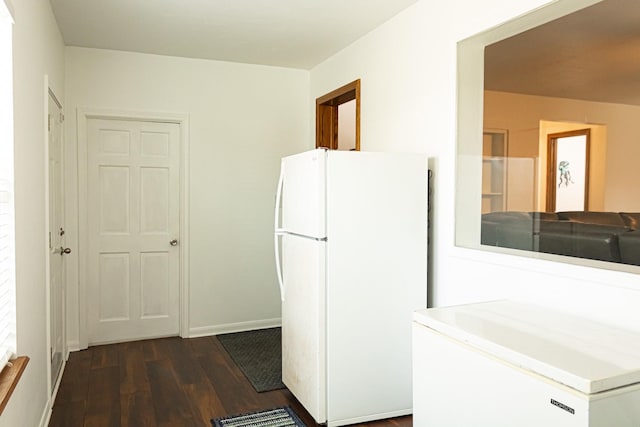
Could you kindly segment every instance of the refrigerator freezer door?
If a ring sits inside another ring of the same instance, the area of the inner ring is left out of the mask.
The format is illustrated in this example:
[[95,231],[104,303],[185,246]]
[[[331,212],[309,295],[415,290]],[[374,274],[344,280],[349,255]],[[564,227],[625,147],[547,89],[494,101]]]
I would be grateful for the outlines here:
[[283,284],[282,323],[282,374],[283,382],[302,404],[318,423],[324,423],[326,419],[326,378],[325,351],[325,264],[326,242],[292,235],[284,234],[282,238],[282,264]]
[[325,168],[327,152],[323,148],[290,156],[282,159],[282,176],[283,180],[282,195],[282,217],[281,230],[291,233],[318,238],[326,238],[325,215]]

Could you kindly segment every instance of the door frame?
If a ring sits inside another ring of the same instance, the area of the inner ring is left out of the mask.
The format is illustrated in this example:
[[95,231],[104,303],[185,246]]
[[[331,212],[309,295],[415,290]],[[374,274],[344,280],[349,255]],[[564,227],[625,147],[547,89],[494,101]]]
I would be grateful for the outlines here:
[[85,350],[88,346],[87,307],[87,296],[88,256],[87,252],[89,235],[88,231],[87,216],[88,209],[87,205],[88,197],[87,191],[88,163],[87,121],[93,119],[116,120],[128,120],[142,122],[154,122],[178,124],[180,128],[180,171],[179,232],[180,236],[179,255],[179,332],[181,337],[185,338],[189,336],[189,272],[187,267],[189,263],[189,115],[181,113],[161,113],[91,108],[77,108],[78,166],[78,283],[79,337],[79,348]]
[[585,181],[583,210],[587,211],[589,206],[589,194],[590,152],[591,128],[586,128],[547,134],[547,174],[546,211],[551,212],[556,212],[556,191],[557,173],[556,169],[557,155],[557,149],[558,139],[577,136],[586,136],[585,153],[585,169],[584,174]]
[[334,150],[338,150],[338,110],[340,105],[350,101],[355,100],[355,122],[355,150],[360,151],[360,113],[361,83],[359,78],[316,99],[316,148],[323,147]]

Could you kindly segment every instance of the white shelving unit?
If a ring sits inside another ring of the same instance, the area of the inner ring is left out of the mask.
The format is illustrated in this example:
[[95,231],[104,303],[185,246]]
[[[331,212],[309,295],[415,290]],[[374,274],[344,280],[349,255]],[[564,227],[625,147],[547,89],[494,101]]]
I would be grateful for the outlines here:
[[504,129],[485,129],[483,133],[482,202],[482,213],[501,211],[506,210],[507,194],[507,166],[508,144],[508,132]]

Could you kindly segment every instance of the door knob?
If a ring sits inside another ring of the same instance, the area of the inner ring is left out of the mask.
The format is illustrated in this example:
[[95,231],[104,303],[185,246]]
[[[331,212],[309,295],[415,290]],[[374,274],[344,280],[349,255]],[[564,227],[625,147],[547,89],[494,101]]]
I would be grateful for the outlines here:
[[60,252],[62,254],[60,255],[69,254],[72,252],[71,248],[65,248],[61,246],[60,248]]
[[178,240],[176,239],[174,239],[169,242],[171,246],[177,246],[178,242]]

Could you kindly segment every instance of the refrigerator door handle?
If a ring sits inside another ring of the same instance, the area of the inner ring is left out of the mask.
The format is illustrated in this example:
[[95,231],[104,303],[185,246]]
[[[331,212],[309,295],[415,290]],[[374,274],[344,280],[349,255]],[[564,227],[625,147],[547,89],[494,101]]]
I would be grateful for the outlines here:
[[280,227],[279,229],[280,221],[280,209],[282,190],[283,187],[284,171],[282,166],[281,169],[276,194],[274,221],[274,242],[276,269],[277,277],[280,289],[281,301],[284,301],[284,288],[281,264],[279,238],[282,234]]

